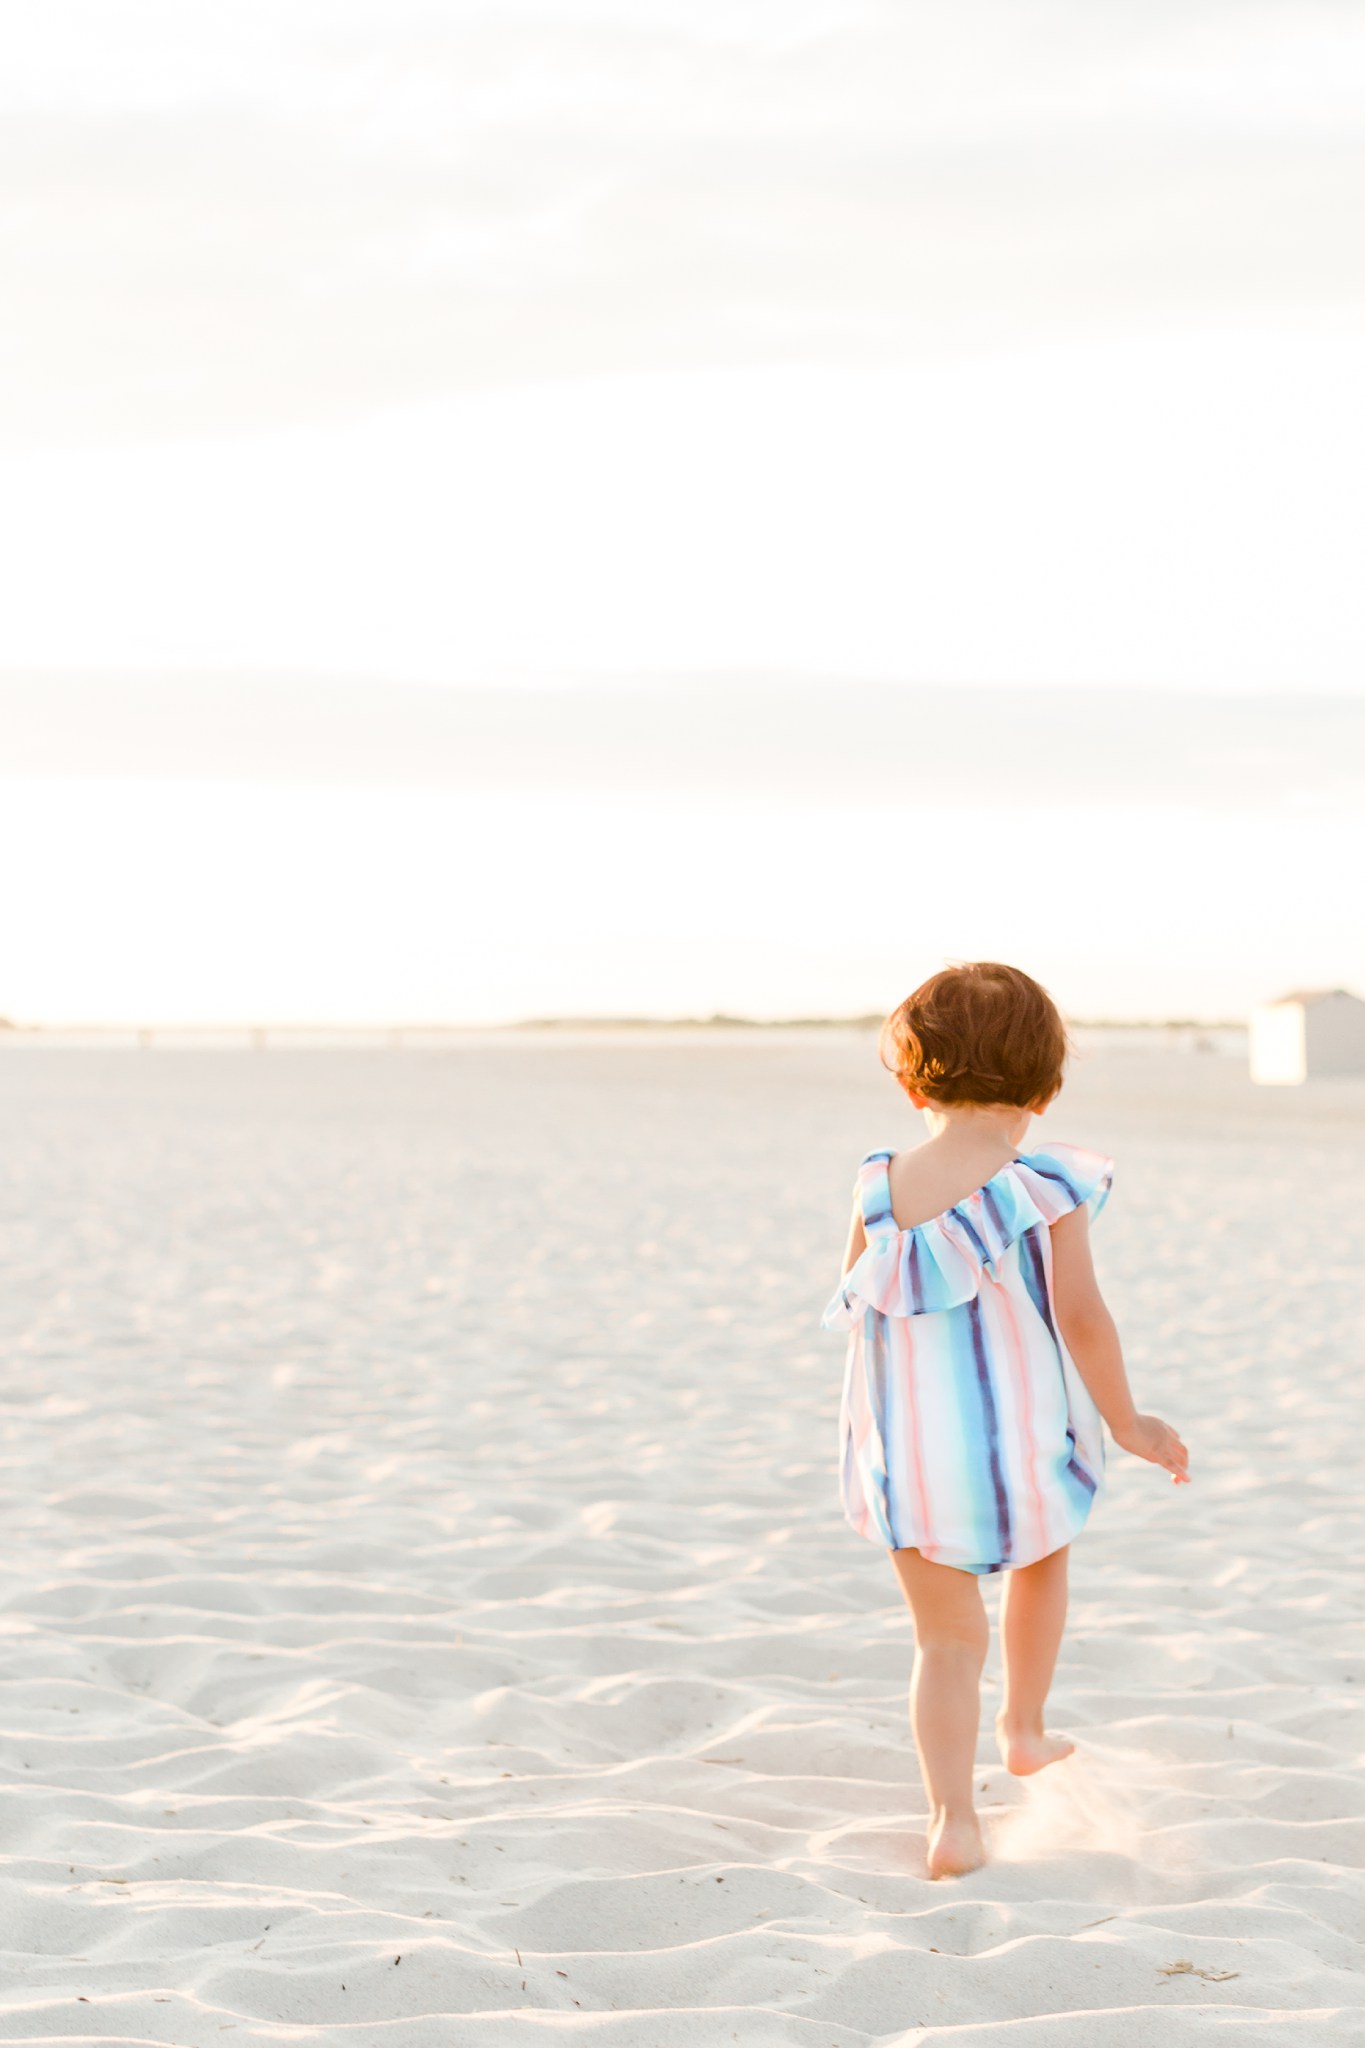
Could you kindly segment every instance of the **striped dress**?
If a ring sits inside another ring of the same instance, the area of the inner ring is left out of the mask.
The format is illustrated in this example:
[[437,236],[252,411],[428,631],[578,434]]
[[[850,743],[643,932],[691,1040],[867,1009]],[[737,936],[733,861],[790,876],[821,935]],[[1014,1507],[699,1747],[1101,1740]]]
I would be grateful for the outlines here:
[[856,1180],[867,1243],[824,1312],[824,1327],[849,1331],[840,1415],[840,1492],[845,1518],[860,1535],[887,1548],[916,1548],[928,1559],[981,1574],[1034,1562],[1069,1542],[1083,1526],[1104,1474],[1102,1422],[1057,1329],[1053,1306],[1050,1225],[1085,1202],[1098,1215],[1112,1184],[1112,1161],[1077,1147],[1059,1144],[1014,1158],[979,1189],[928,1222],[901,1230],[892,1216],[887,1150],[869,1154]]

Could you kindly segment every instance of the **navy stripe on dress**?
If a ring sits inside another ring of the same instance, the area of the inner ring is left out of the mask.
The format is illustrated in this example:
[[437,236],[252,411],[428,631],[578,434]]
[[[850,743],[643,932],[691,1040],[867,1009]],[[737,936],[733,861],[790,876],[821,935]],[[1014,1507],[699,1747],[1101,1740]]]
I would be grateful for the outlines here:
[[999,1421],[986,1352],[979,1298],[974,1298],[965,1305],[982,1412],[983,1426],[996,1514],[999,1553],[1002,1560],[1008,1560],[1011,1554],[1012,1536],[1008,1497],[1000,1454]]
[[909,1283],[912,1308],[917,1313],[922,1311],[924,1302],[923,1279],[921,1268],[921,1254],[918,1234],[912,1234],[909,1241],[907,1262],[907,1276]]
[[991,1263],[992,1255],[983,1239],[961,1207],[955,1206],[950,1213],[966,1232],[983,1261],[987,1263]]
[[1047,1169],[1030,1161],[1025,1161],[1030,1172],[1043,1179],[1054,1182],[1062,1188],[1074,1205],[1079,1206],[1085,1198],[1066,1175],[1058,1171]]
[[1058,1350],[1060,1367],[1060,1347],[1053,1318],[1039,1233],[1047,1228],[1047,1224],[1037,1224],[1020,1237],[1020,1267],[1030,1299]]
[[1001,1248],[1005,1245],[1007,1230],[999,1204],[990,1185],[986,1184],[981,1191],[983,1209],[995,1231]]

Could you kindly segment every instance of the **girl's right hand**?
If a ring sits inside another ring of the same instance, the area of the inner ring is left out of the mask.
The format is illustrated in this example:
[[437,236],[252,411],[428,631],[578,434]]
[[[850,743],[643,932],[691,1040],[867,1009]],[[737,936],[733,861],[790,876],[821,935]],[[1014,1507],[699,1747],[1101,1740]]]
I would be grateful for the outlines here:
[[1157,1415],[1137,1413],[1123,1431],[1113,1431],[1115,1441],[1120,1448],[1162,1467],[1170,1473],[1174,1484],[1190,1483],[1188,1449],[1176,1431]]

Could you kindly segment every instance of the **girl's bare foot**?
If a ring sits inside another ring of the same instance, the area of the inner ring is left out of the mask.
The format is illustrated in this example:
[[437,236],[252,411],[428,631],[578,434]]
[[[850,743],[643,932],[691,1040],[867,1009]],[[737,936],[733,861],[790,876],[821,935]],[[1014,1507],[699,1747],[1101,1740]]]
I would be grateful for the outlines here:
[[928,1835],[928,1866],[930,1877],[936,1879],[962,1875],[982,1866],[987,1858],[979,1824],[975,1813],[949,1815],[941,1811],[931,1819]]
[[1075,1746],[1071,1740],[1063,1736],[1049,1734],[1037,1729],[1010,1727],[1002,1715],[996,1719],[997,1742],[1002,1760],[1010,1774],[1022,1776],[1031,1775],[1073,1754]]

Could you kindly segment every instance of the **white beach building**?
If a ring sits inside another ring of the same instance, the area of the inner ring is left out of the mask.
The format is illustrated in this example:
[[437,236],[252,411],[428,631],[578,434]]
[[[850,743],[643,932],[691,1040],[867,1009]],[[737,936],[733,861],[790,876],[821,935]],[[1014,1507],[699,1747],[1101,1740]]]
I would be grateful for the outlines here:
[[1267,1084],[1295,1084],[1317,1076],[1365,1075],[1365,1001],[1343,989],[1292,992],[1272,1003],[1253,1009],[1250,1020],[1250,1078],[1255,1082]]

